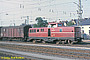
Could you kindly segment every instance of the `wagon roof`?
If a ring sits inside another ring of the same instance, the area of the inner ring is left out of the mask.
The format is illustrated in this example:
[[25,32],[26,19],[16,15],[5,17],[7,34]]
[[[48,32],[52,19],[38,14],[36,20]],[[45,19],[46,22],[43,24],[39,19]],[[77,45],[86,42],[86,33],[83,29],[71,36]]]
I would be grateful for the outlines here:
[[32,25],[26,25],[22,26],[6,26],[1,28],[22,28],[28,26],[32,27],[30,26]]

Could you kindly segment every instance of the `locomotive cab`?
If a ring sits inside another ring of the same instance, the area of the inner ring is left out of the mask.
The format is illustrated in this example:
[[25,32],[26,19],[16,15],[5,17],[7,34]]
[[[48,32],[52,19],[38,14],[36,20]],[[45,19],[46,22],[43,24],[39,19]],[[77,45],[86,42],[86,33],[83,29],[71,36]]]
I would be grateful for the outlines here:
[[64,26],[64,25],[65,24],[61,23],[49,22],[48,24],[48,28],[52,28]]

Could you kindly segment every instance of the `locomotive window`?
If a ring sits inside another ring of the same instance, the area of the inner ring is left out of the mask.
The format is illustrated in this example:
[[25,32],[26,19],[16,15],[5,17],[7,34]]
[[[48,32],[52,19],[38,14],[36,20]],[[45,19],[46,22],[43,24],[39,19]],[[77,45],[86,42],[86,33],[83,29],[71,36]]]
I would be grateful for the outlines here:
[[39,32],[39,29],[37,29],[37,32]]
[[44,28],[43,31],[44,33]]
[[44,29],[41,29],[41,32],[44,32]]
[[33,29],[32,32],[33,34]]
[[30,34],[32,32],[30,29]]
[[36,32],[36,29],[34,29],[34,32]]
[[60,32],[62,32],[62,29],[60,29]]
[[42,28],[41,31],[42,33]]

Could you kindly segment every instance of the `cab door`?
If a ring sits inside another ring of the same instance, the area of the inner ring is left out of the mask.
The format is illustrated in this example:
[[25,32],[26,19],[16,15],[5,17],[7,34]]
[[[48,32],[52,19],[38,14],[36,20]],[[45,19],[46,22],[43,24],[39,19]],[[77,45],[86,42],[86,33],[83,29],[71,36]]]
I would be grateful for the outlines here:
[[52,30],[48,29],[48,37],[51,37],[51,31]]

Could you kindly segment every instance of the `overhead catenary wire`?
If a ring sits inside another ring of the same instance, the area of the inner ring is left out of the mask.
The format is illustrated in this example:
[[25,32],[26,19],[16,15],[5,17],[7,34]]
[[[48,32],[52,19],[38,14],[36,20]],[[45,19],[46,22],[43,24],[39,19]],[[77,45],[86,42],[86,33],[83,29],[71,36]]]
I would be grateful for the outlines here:
[[[17,5],[18,4],[18,8],[17,7],[14,8],[14,7],[12,9],[10,9],[9,8],[3,12],[2,10],[1,13],[6,13],[7,12],[9,15],[13,14],[13,11],[17,8],[17,12],[15,12],[15,15],[17,15],[17,16],[21,14],[21,15],[28,15],[26,13],[30,14],[30,15],[34,13],[34,11],[37,11],[37,15],[38,15],[38,13],[40,13],[41,12],[41,15],[48,15],[48,14],[53,14],[54,15],[54,14],[60,16],[61,17],[59,14],[62,14],[63,16],[66,16],[69,15],[70,18],[70,13],[71,13],[71,17],[76,16],[76,10],[68,10],[68,8],[67,9],[66,11],[62,9],[62,10],[60,10],[56,7],[55,6],[59,6],[59,8],[63,6],[67,6],[67,7],[75,8],[75,7],[73,7],[73,6],[76,6],[74,5],[72,6],[73,2],[65,2],[65,3],[54,3],[56,0],[54,0],[53,2],[50,2],[50,0],[34,0],[34,1],[32,0],[29,1],[29,0],[27,1],[27,0],[25,1],[25,0],[22,1],[16,1],[16,2],[13,2],[11,1],[11,2],[9,1],[9,2],[5,2],[5,3],[10,3],[10,4],[13,4],[13,3]],[[21,6],[21,9],[19,9],[20,6],[20,4],[23,5]],[[28,3],[33,1],[33,3]],[[32,11],[32,13],[29,12]],[[45,13],[42,13],[42,12],[45,12]],[[34,15],[31,16],[34,17]],[[47,3],[46,5],[45,3]],[[45,10],[46,8],[47,10]],[[66,5],[69,5],[69,6]],[[24,8],[23,8],[24,5]],[[8,13],[11,13],[11,14]],[[36,1],[34,2],[34,1]],[[64,13],[63,12],[64,11]],[[52,0],[51,0],[52,1]],[[24,2],[23,1],[24,1]],[[76,1],[75,1],[76,2]],[[48,8],[49,7],[49,8]],[[47,9],[48,8],[48,9]],[[24,12],[23,12],[24,11]],[[23,12],[23,13],[22,13]],[[24,14],[23,14],[24,13]],[[63,13],[63,14],[62,13]]]

